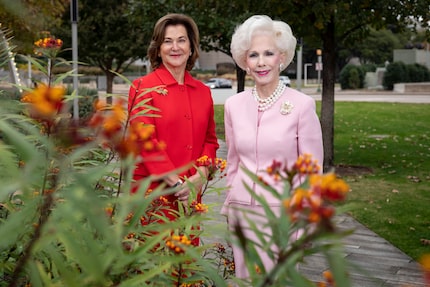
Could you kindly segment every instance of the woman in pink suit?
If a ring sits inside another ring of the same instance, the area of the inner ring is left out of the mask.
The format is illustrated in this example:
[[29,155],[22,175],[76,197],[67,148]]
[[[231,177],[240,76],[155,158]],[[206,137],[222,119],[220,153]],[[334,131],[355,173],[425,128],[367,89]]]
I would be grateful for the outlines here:
[[[253,213],[264,214],[264,210],[245,188],[244,183],[253,189],[256,194],[264,196],[267,201],[272,207],[273,211],[279,213],[281,202],[263,188],[252,181],[243,171],[243,167],[259,175],[269,184],[281,193],[284,184],[275,181],[263,171],[275,160],[291,168],[300,154],[310,154],[322,167],[323,155],[323,149],[321,127],[318,117],[315,111],[315,101],[310,97],[298,91],[285,86],[279,79],[280,72],[286,68],[292,60],[295,54],[296,40],[290,28],[286,23],[279,21],[274,21],[267,16],[257,15],[249,18],[237,28],[232,38],[231,47],[232,55],[237,65],[246,71],[255,80],[255,86],[231,97],[225,102],[225,131],[228,150],[227,159],[228,164],[227,177],[228,192],[222,211],[227,217],[230,229],[234,230],[235,224],[240,223],[247,238],[253,240],[258,240],[254,233],[247,229],[248,220],[244,220],[243,211],[247,212],[247,216],[253,219],[261,231],[265,230],[261,216],[254,216]],[[240,247],[233,245],[233,251],[237,278],[244,278],[250,277],[244,261],[244,252]],[[259,250],[259,254],[263,261],[266,270],[270,270],[274,263],[263,250]]]
[[[167,197],[166,206],[172,210],[178,210],[178,202],[187,202],[190,194],[189,183],[193,183],[199,191],[208,174],[207,166],[190,167],[191,164],[197,165],[197,160],[203,156],[207,156],[209,160],[215,160],[218,144],[215,129],[213,102],[210,89],[201,82],[193,78],[189,72],[193,67],[199,55],[199,33],[196,24],[190,17],[180,14],[169,14],[157,20],[148,51],[148,55],[153,71],[147,75],[133,81],[133,85],[130,89],[128,102],[132,120],[154,126],[154,132],[152,139],[153,147],[165,146],[165,148],[146,149],[142,147],[140,152],[141,158],[134,172],[134,178],[137,182],[149,176],[159,176],[160,180],[152,182],[150,188],[153,189],[164,182],[167,186],[174,187],[179,191]],[[144,108],[138,105],[141,101],[151,99],[147,104],[158,109],[158,111],[151,111],[143,115],[136,114]],[[153,92],[140,96],[145,89],[164,85],[167,93]],[[165,213],[172,220],[177,216],[166,208]],[[194,199],[200,202],[200,196]]]

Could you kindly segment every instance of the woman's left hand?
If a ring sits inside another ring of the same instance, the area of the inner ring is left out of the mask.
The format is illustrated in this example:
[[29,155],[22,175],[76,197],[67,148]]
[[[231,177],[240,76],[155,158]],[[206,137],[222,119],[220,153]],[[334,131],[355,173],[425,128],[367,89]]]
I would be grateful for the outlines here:
[[175,193],[175,195],[178,199],[184,203],[187,203],[190,193],[190,185],[193,185],[196,191],[199,191],[202,187],[204,182],[204,178],[198,173],[197,173],[192,176],[188,178],[187,179],[180,187],[179,191]]

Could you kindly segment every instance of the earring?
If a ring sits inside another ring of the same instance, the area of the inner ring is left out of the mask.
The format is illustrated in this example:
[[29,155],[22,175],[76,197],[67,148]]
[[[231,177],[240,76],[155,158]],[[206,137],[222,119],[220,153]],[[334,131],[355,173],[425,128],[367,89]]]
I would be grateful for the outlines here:
[[279,65],[279,70],[282,71],[284,67],[284,65],[285,64],[281,63]]
[[249,76],[250,72],[250,68],[248,66],[246,69],[246,72]]
[[191,57],[192,55],[192,51],[191,51],[189,56]]

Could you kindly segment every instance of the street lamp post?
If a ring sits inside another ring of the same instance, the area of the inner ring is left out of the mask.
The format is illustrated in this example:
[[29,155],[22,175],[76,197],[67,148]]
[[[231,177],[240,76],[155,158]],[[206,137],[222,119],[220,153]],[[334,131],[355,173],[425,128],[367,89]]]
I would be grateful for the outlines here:
[[73,79],[73,88],[75,92],[75,97],[73,101],[73,117],[75,120],[79,119],[79,114],[78,91],[78,35],[77,30],[78,20],[78,4],[77,0],[72,0],[70,8],[71,15],[72,31],[72,63],[74,72]]
[[321,49],[317,49],[316,52],[318,59],[316,65],[316,69],[318,72],[318,83],[317,92],[321,92],[321,85],[320,87],[321,81],[321,72],[323,68],[322,65],[322,51]]

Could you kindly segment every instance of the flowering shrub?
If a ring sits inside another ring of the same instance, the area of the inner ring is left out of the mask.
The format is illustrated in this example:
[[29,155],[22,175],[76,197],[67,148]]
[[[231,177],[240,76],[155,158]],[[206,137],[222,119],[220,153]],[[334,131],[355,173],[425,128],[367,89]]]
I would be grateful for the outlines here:
[[[258,237],[258,242],[247,239],[244,235],[245,231],[239,222],[234,229],[233,242],[245,250],[245,260],[250,276],[249,280],[235,280],[237,284],[245,286],[350,286],[346,261],[342,252],[341,239],[351,231],[338,231],[333,220],[336,204],[343,201],[349,189],[347,184],[333,173],[323,174],[318,174],[319,166],[310,156],[306,154],[299,157],[295,164],[290,168],[282,168],[282,163],[275,161],[265,171],[277,181],[283,181],[285,187],[283,192],[279,193],[251,171],[244,170],[253,180],[271,193],[282,203],[280,213],[275,212],[269,205],[263,196],[257,194],[247,185],[248,190],[265,211],[264,215],[252,214],[252,221],[245,213],[242,219],[249,222],[249,228]],[[300,264],[306,264],[306,257],[319,253],[323,254],[326,258],[331,271],[326,271],[322,276],[322,282],[311,282],[305,275],[300,273]],[[275,262],[273,269],[266,270],[257,251],[262,247]],[[260,215],[266,224],[263,228],[270,228],[270,237],[261,231],[262,227],[254,224]],[[296,188],[292,188],[297,177],[306,178],[305,182]]]
[[[153,146],[148,139],[154,130],[150,126],[130,123],[129,112],[125,110],[123,100],[119,99],[112,105],[96,102],[92,119],[85,125],[72,119],[67,108],[69,101],[61,84],[62,74],[55,78],[44,65],[49,65],[58,51],[59,45],[49,41],[36,44],[46,57],[51,57],[48,63],[32,59],[41,70],[47,72],[47,83],[38,83],[34,89],[26,89],[21,98],[23,113],[0,108],[0,179],[2,183],[0,192],[0,286],[125,286],[134,285],[157,286],[201,286],[202,282],[214,282],[218,286],[225,286],[224,281],[211,260],[205,259],[201,255],[209,247],[188,245],[189,239],[200,235],[202,231],[195,228],[208,209],[207,205],[191,203],[190,208],[192,212],[171,222],[158,212],[159,207],[156,203],[173,190],[161,188],[147,192],[151,177],[140,183],[140,188],[132,195],[132,171],[139,144],[147,149],[162,149],[163,145]],[[162,86],[144,91],[142,95],[149,92],[164,92]],[[157,221],[147,220],[153,216]]]
[[[338,204],[344,200],[350,188],[333,173],[319,174],[319,167],[309,154],[301,156],[291,169],[283,168],[283,164],[275,161],[266,170],[275,180],[285,182],[285,189],[280,194],[252,172],[247,170],[249,176],[279,199],[282,211],[278,214],[272,212],[266,200],[247,187],[256,200],[267,211],[264,215],[272,235],[269,239],[254,225],[250,224],[261,241],[257,243],[245,238],[242,227],[238,224],[232,237],[226,238],[246,250],[245,256],[250,276],[249,280],[239,280],[233,276],[235,267],[230,248],[219,243],[196,246],[192,244],[193,238],[204,236],[205,229],[194,228],[207,219],[210,206],[190,200],[189,206],[179,211],[180,215],[176,221],[169,221],[160,209],[171,189],[160,187],[155,190],[148,189],[151,178],[144,180],[134,194],[130,192],[133,186],[132,173],[139,148],[152,149],[164,149],[163,143],[155,147],[149,139],[154,130],[151,126],[131,123],[124,99],[120,97],[112,104],[96,101],[92,118],[84,125],[71,119],[68,106],[70,100],[60,82],[67,74],[54,78],[44,66],[44,62],[33,60],[39,68],[47,73],[48,83],[40,83],[33,89],[26,89],[21,98],[22,112],[10,111],[0,107],[0,254],[0,286],[227,286],[231,283],[241,286],[350,286],[347,265],[343,256],[341,240],[349,231],[339,232],[333,219]],[[213,163],[206,155],[194,162],[195,166],[208,166],[210,180],[204,183],[202,195],[212,192],[221,192],[225,189],[214,184],[225,176],[226,161],[218,157]],[[301,273],[299,266],[306,263],[307,257],[316,253],[324,254],[331,269],[321,274],[321,282],[312,282]],[[36,42],[37,51],[50,59],[49,66],[63,45],[61,40],[50,37]],[[256,250],[262,246],[266,247],[267,253],[277,262],[272,270],[265,269]],[[423,257],[423,268],[429,282],[429,257]],[[143,92],[142,96],[150,92],[165,93],[164,87],[154,87]],[[298,188],[291,188],[297,177],[307,178]]]
[[[97,100],[94,105],[94,114],[86,124],[74,121],[69,114],[69,100],[61,83],[65,75],[54,76],[42,64],[51,65],[62,45],[51,40],[38,42],[37,47],[50,62],[34,61],[47,75],[48,81],[24,92],[21,99],[23,114],[2,110],[0,114],[0,158],[0,175],[2,182],[0,189],[0,286],[54,286],[123,286],[134,285],[157,286],[227,286],[231,279],[241,286],[247,283],[233,278],[234,266],[230,249],[220,244],[195,246],[191,243],[193,238],[202,236],[205,230],[196,227],[207,219],[208,205],[191,201],[188,207],[180,210],[177,221],[169,221],[160,209],[171,189],[160,187],[155,190],[148,190],[151,178],[144,180],[134,194],[130,192],[133,186],[132,173],[138,148],[163,149],[163,144],[156,146],[149,140],[154,127],[130,122],[130,111],[124,110],[125,102],[120,96],[112,105]],[[255,243],[243,238],[238,227],[238,236],[246,245],[252,286],[285,286],[284,282],[296,286],[309,286],[309,282],[296,269],[297,263],[307,255],[324,251],[334,266],[343,260],[339,253],[327,251],[340,244],[325,236],[335,229],[331,221],[334,212],[332,201],[344,198],[345,186],[332,175],[311,175],[307,183],[289,197],[291,191],[287,188],[284,194],[277,194],[283,205],[283,211],[279,218],[268,212],[273,234],[279,234],[270,243],[279,247],[278,252],[272,256],[279,259],[274,270],[265,270],[257,256]],[[281,170],[281,165],[275,162],[267,171],[277,179],[291,183],[297,174],[310,175],[318,171],[315,164],[309,156],[300,159],[292,170]],[[208,166],[210,181],[205,182],[202,192],[203,196],[208,192],[222,192],[223,188],[218,188],[213,185],[225,176],[226,161],[217,157],[213,163],[204,155],[193,164]],[[335,268],[332,279],[340,286],[346,282],[344,268]],[[294,242],[289,241],[291,234],[303,228],[303,236]],[[149,92],[165,93],[164,87],[155,87],[144,91],[140,97]],[[255,199],[268,209],[264,199],[254,194]],[[271,189],[250,172],[255,181]]]
[[61,39],[58,39],[53,36],[51,36],[49,32],[45,32],[44,34],[44,38],[42,38],[38,40],[34,43],[35,47],[35,54],[39,56],[45,56],[51,59],[55,58],[62,48],[63,42]]

